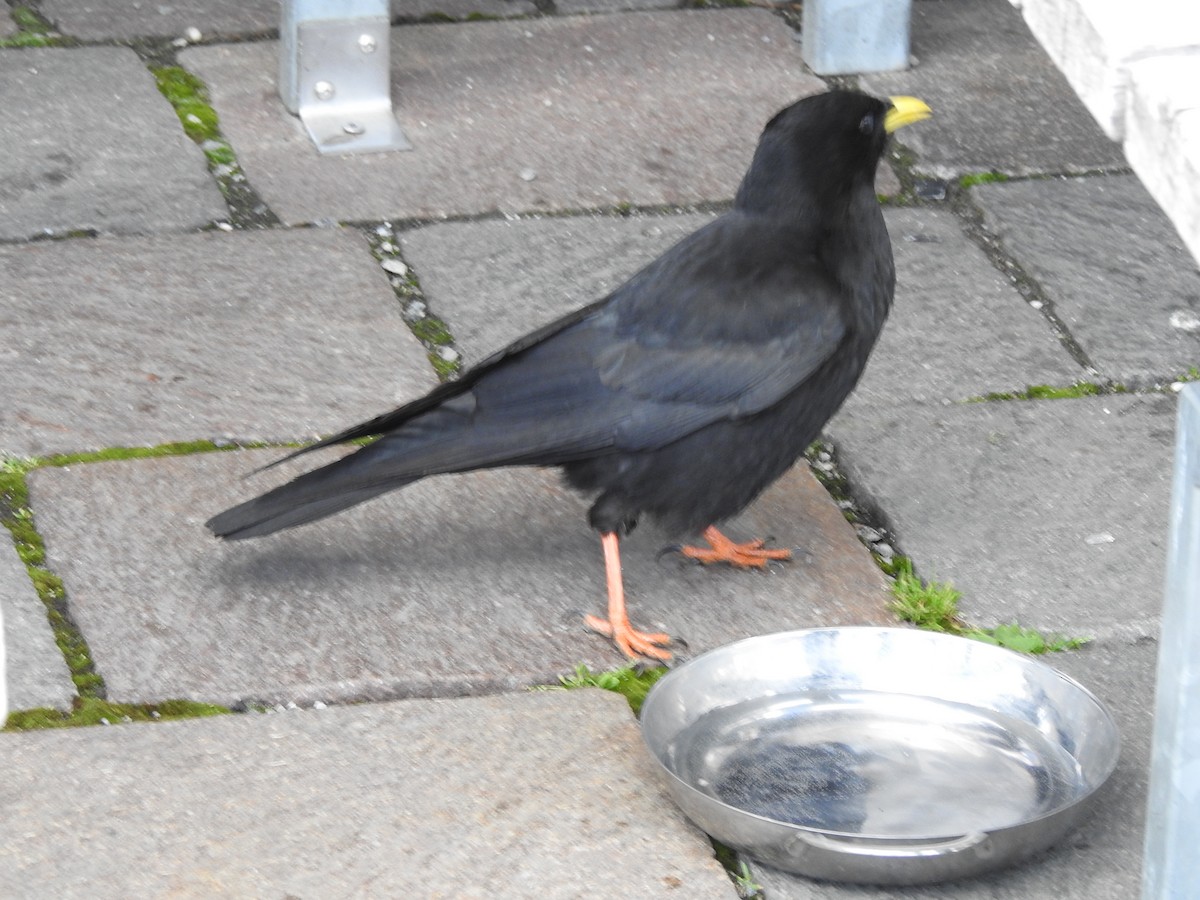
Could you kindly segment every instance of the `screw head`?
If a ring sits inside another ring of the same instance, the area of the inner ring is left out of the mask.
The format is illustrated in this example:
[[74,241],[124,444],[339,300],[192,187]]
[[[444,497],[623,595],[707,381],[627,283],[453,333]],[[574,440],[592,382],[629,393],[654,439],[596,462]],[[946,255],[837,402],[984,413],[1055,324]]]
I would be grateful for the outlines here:
[[363,134],[365,130],[364,126],[355,122],[349,122],[343,125],[343,131],[348,134],[357,136]]
[[316,97],[321,100],[328,100],[332,98],[335,92],[333,84],[327,81],[320,81],[315,84],[313,89]]
[[366,54],[373,53],[377,48],[377,42],[374,36],[367,34],[362,34],[358,39],[358,45],[361,51]]

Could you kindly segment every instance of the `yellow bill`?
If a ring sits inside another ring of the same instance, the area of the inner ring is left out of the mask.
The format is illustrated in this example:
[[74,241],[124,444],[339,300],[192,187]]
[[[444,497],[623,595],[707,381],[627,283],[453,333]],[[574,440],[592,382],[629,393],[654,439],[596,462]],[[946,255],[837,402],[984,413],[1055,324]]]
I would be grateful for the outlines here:
[[932,111],[929,106],[919,99],[908,96],[894,96],[888,98],[891,106],[885,117],[884,127],[887,132],[891,133],[902,127],[928,118],[932,116]]

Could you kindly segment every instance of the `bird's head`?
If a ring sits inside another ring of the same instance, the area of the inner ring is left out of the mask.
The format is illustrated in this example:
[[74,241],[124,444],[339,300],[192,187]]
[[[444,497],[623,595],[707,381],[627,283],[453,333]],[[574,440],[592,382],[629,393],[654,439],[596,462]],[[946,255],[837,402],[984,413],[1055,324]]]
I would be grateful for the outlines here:
[[737,195],[736,205],[752,207],[792,205],[799,201],[817,202],[862,185],[873,186],[875,171],[887,145],[889,135],[899,128],[932,116],[929,106],[914,97],[893,97],[886,101],[858,92],[832,91],[804,98],[779,112],[766,124],[750,168]]

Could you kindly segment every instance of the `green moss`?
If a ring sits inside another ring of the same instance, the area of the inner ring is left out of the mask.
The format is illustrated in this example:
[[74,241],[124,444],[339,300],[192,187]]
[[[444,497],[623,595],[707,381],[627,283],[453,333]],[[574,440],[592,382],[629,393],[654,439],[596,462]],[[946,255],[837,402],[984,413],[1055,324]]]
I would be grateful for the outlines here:
[[458,375],[461,370],[460,363],[456,360],[447,360],[435,351],[431,351],[426,355],[440,382],[444,382],[452,380]]
[[594,673],[586,666],[582,664],[575,667],[574,675],[560,677],[560,685],[541,686],[541,690],[558,689],[572,689],[584,687],[595,687],[621,694],[629,703],[634,713],[638,714],[649,690],[668,670],[664,667],[638,668],[631,665],[603,672]]
[[156,65],[150,63],[149,67],[162,94],[172,105],[187,135],[201,146],[229,210],[229,225],[244,229],[273,228],[282,223],[249,184],[239,166],[233,148],[221,135],[217,113],[211,106],[206,86],[200,79],[180,67]]
[[174,105],[191,102],[207,101],[206,87],[200,79],[179,66],[163,66],[152,69],[160,92]]
[[86,644],[67,612],[65,588],[60,577],[45,567],[45,546],[36,529],[29,503],[27,473],[38,465],[36,460],[8,460],[0,465],[0,523],[8,529],[19,557],[24,564],[35,591],[45,606],[49,624],[78,691],[82,697],[95,697],[103,694],[103,682],[96,673]]
[[56,46],[62,43],[61,39],[36,33],[22,31],[5,38],[0,38],[0,48],[24,48]]
[[958,182],[960,186],[965,189],[980,184],[997,183],[1009,181],[1011,176],[992,170],[991,171],[978,173],[972,173],[961,176]]
[[1110,393],[1124,393],[1126,389],[1122,385],[1114,384],[1103,386],[1088,382],[1079,382],[1065,387],[1046,385],[1031,385],[1022,391],[1010,392],[992,392],[981,396],[969,398],[967,402],[979,402],[1050,399],[1072,399]]
[[434,316],[428,316],[412,324],[411,329],[416,337],[424,342],[441,346],[448,345],[452,342],[452,336],[444,322]]
[[[427,358],[441,382],[453,380],[461,371],[461,362],[457,352],[447,354],[450,358],[443,355],[446,350],[454,350],[453,337],[445,322],[430,313],[418,279],[412,268],[405,265],[405,269],[389,273],[389,280],[403,311],[404,318],[412,332],[427,349]],[[365,233],[375,259],[383,263],[390,261],[404,262],[399,254],[397,237],[390,223],[381,223]]]
[[195,76],[178,66],[162,66],[151,69],[160,91],[173,106],[188,136],[198,142],[209,140],[220,140],[217,114],[210,104],[204,83]]
[[169,700],[158,704],[142,705],[116,703],[93,697],[78,697],[69,713],[47,707],[11,712],[3,731],[15,732],[51,728],[114,724],[125,722],[152,721],[204,717],[231,713],[229,709],[221,706],[184,700]]
[[158,88],[174,108],[188,137],[197,142],[221,139],[221,130],[217,127],[217,111],[210,106],[208,94],[202,81],[191,73],[178,66],[164,66],[152,69]]
[[232,166],[237,164],[236,157],[231,147],[227,142],[221,141],[216,141],[212,142],[207,142],[204,151],[206,157],[211,165],[216,166]]
[[230,450],[262,447],[269,446],[264,443],[250,443],[242,444],[228,443],[219,445],[212,441],[202,440],[186,442],[174,442],[145,447],[114,447],[95,451],[54,455],[38,460],[36,465],[57,466],[66,466],[83,463],[165,457],[206,452],[222,452]]
[[[20,31],[0,40],[0,47],[8,47],[12,48],[58,46],[68,42],[44,19],[33,9],[24,5],[16,5],[8,12]],[[3,7],[0,7],[0,14],[3,14]]]

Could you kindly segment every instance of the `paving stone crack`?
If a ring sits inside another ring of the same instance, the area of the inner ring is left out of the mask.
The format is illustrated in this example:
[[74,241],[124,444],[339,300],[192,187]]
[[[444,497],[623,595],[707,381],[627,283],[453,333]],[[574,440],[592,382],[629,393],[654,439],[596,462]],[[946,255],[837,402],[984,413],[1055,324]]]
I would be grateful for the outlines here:
[[174,46],[168,43],[148,42],[132,47],[156,81],[160,92],[173,107],[186,133],[204,152],[209,171],[216,182],[228,208],[228,222],[216,222],[215,227],[227,230],[242,230],[276,228],[282,226],[282,222],[249,182],[233,147],[220,129],[218,114],[211,104],[207,86],[202,80],[178,64]]
[[400,249],[398,231],[391,222],[380,222],[363,229],[373,254],[387,275],[394,293],[400,305],[403,318],[410,330],[426,349],[428,358],[440,381],[454,380],[462,371],[461,354],[446,322],[430,310],[428,300],[421,287],[418,276],[410,264],[403,259]]
[[1058,313],[1054,302],[1041,285],[1005,247],[1002,240],[984,226],[982,210],[975,204],[968,191],[951,186],[948,204],[959,220],[967,237],[980,248],[996,270],[1009,281],[1028,304],[1039,311],[1064,349],[1075,363],[1081,367],[1089,378],[1101,378],[1101,372]]

